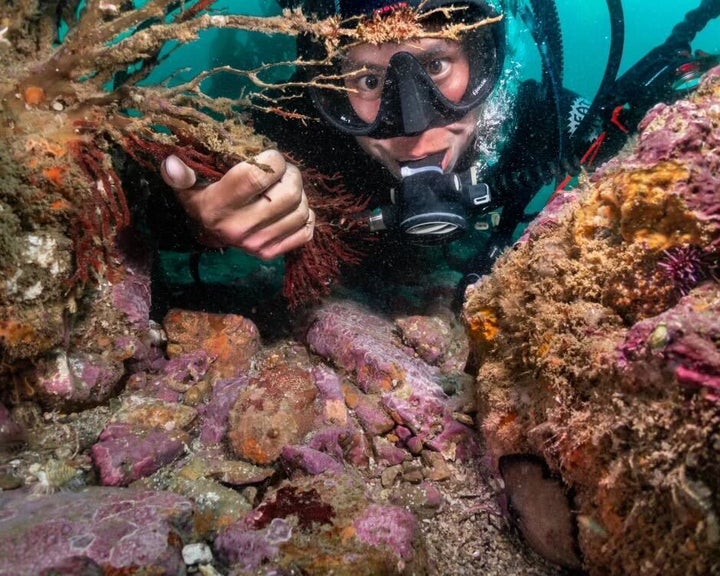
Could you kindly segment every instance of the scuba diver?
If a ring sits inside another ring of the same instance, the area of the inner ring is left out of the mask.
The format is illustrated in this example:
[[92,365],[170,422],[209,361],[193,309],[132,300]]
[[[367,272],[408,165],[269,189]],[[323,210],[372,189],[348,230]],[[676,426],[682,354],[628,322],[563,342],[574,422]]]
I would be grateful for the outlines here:
[[[624,20],[621,0],[606,0],[611,18],[611,43],[605,73],[592,103],[563,87],[563,44],[554,0],[508,0],[504,8],[531,33],[542,62],[542,78],[513,82],[506,56],[509,51],[507,23],[496,3],[480,0],[412,0],[406,3],[389,0],[284,0],[285,7],[301,5],[305,13],[320,17],[339,16],[351,26],[363,17],[384,19],[409,6],[429,15],[422,21],[428,36],[376,44],[354,42],[330,59],[320,44],[307,36],[298,39],[299,55],[310,64],[298,73],[308,86],[295,111],[305,116],[322,117],[322,125],[263,115],[256,118],[256,127],[299,161],[326,174],[341,173],[348,189],[372,194],[366,225],[383,239],[372,246],[375,257],[392,268],[394,262],[418,253],[417,245],[440,248],[448,259],[457,241],[471,245],[470,254],[457,267],[465,277],[458,290],[489,271],[498,254],[511,245],[518,226],[530,220],[527,208],[540,188],[554,182],[556,186],[617,153],[651,105],[680,98],[696,86],[702,73],[719,62],[716,56],[692,52],[691,42],[710,20],[720,16],[720,0],[704,0],[675,27],[667,40],[618,77],[624,37]],[[207,186],[196,181],[195,174],[176,157],[167,157],[160,171],[182,207],[202,230],[201,241],[209,247],[233,246],[263,259],[273,259],[312,240],[315,217],[304,190],[300,170],[273,149],[257,156],[256,162],[236,164],[222,179]],[[433,33],[449,23],[463,24],[465,32],[456,40]],[[493,22],[473,27],[487,18]]]

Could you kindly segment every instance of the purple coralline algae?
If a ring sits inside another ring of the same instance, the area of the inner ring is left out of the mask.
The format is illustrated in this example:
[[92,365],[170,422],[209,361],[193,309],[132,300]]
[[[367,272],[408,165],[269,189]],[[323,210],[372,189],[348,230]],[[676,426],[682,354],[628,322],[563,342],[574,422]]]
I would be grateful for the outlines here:
[[442,399],[442,391],[434,384],[440,371],[416,359],[404,349],[395,336],[392,323],[352,302],[334,302],[319,308],[306,336],[306,340],[314,352],[331,360],[355,376],[360,387],[365,393],[381,393],[411,383],[414,390],[421,390]]
[[[399,339],[393,323],[355,303],[345,302],[330,302],[317,310],[306,335],[306,339],[311,349],[344,370],[353,375],[363,393],[379,398],[379,404],[395,423],[412,432],[421,442],[436,437],[443,428],[454,421],[447,397],[440,385],[442,377],[440,370],[416,357],[413,350],[404,345]],[[350,406],[360,406],[360,421],[373,428],[386,425],[384,419],[376,412],[373,404],[359,400],[357,393]],[[473,438],[475,434],[465,426],[466,438]],[[463,428],[463,424],[458,424],[458,429]]]
[[400,331],[403,341],[415,350],[418,355],[427,363],[433,365],[440,365],[448,356],[450,347],[453,343],[451,339],[451,328],[446,320],[440,317],[415,315],[396,319],[395,323]]
[[370,545],[385,547],[405,561],[410,560],[414,554],[412,543],[416,537],[418,520],[413,514],[406,509],[398,506],[390,506],[370,505],[359,518],[355,520],[354,525],[359,540]]
[[154,372],[144,373],[140,383],[128,387],[142,390],[143,394],[170,402],[180,402],[192,387],[204,381],[206,375],[215,360],[214,356],[203,350],[196,350],[171,359],[156,363]]
[[60,408],[68,408],[98,404],[108,399],[115,391],[124,373],[124,367],[121,361],[100,354],[85,352],[66,353],[63,349],[38,361],[35,371],[35,389],[42,402],[49,407]]
[[349,425],[344,427],[337,426],[325,427],[313,433],[308,443],[309,447],[328,454],[338,461],[344,461],[356,467],[361,468],[367,467],[371,456],[371,450],[366,436],[360,429]]
[[111,290],[113,304],[124,313],[131,326],[136,330],[141,331],[149,329],[150,323],[151,292],[149,275],[130,274],[124,280],[114,285]]
[[38,496],[19,491],[0,494],[0,575],[53,573],[51,569],[59,570],[74,557],[87,557],[102,567],[105,573],[143,568],[152,573],[172,575],[186,574],[181,555],[182,541],[191,536],[193,505],[189,500],[175,494],[127,489],[90,487],[80,492],[61,492],[48,496]]
[[290,471],[299,470],[307,474],[314,475],[329,471],[338,473],[343,471],[343,466],[336,460],[327,454],[306,446],[296,446],[286,445],[281,452],[281,461],[286,470]]
[[242,389],[247,383],[247,376],[238,378],[219,380],[213,388],[212,395],[208,402],[200,406],[198,412],[202,422],[201,427],[200,439],[204,444],[211,445],[219,443],[224,439],[227,432],[229,413]]
[[[248,571],[256,571],[263,565],[276,559],[280,555],[279,543],[270,535],[271,527],[261,530],[250,530],[242,524],[237,523],[219,535],[215,542],[215,548],[224,563]],[[281,522],[286,523],[285,519],[272,519],[274,523]]]
[[631,389],[658,387],[666,386],[668,381],[674,378],[676,383],[691,390],[700,390],[707,399],[720,402],[720,350],[717,344],[720,340],[720,302],[717,298],[717,290],[709,284],[692,292],[671,309],[657,316],[637,323],[629,330],[623,343],[619,347],[618,365],[625,376],[624,380]]
[[158,429],[143,430],[128,423],[112,423],[101,434],[98,442],[92,448],[92,458],[95,466],[99,469],[103,486],[126,486],[134,481],[152,474],[163,466],[172,462],[184,453],[187,434],[180,432],[170,432]]

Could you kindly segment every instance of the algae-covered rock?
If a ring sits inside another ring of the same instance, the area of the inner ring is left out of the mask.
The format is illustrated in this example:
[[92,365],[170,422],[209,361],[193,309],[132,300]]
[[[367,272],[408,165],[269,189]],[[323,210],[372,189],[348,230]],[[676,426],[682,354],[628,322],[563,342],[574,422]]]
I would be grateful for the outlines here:
[[78,558],[85,558],[101,567],[97,573],[111,573],[136,572],[141,565],[151,574],[186,574],[181,555],[182,542],[192,535],[192,505],[190,501],[173,493],[111,488],[90,487],[80,492],[63,492],[43,497],[19,491],[3,494],[0,498],[0,574],[32,574],[49,573],[78,574],[93,573],[69,568],[67,563]]
[[720,69],[714,69],[691,100],[654,107],[642,123],[639,138],[629,153],[606,164],[574,193],[556,198],[515,247],[501,258],[492,273],[469,289],[464,309],[477,376],[480,426],[491,463],[497,470],[500,457],[513,454],[539,455],[573,495],[583,563],[591,575],[657,574],[678,575],[720,573],[720,404],[720,286],[717,281],[720,239]]

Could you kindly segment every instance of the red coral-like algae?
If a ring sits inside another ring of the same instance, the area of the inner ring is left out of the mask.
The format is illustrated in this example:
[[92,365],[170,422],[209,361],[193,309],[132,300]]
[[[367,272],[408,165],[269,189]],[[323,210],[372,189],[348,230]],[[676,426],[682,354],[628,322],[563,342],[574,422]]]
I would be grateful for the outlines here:
[[293,309],[308,301],[316,301],[329,294],[334,282],[339,278],[342,265],[358,264],[367,252],[360,247],[359,239],[366,242],[371,240],[366,228],[361,225],[358,217],[367,205],[368,199],[359,199],[346,191],[339,176],[328,177],[312,169],[303,169],[304,187],[310,203],[316,213],[315,236],[311,244],[289,254],[286,258],[287,267],[284,282],[283,292]]

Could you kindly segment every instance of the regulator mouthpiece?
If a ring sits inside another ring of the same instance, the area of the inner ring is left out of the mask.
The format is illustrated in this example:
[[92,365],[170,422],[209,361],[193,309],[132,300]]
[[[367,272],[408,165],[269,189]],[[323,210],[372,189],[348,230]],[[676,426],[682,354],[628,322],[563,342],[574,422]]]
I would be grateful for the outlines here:
[[433,245],[449,243],[464,235],[469,227],[467,214],[469,209],[480,209],[490,205],[491,197],[489,187],[484,183],[477,183],[476,170],[472,169],[462,175],[454,173],[445,174],[437,164],[423,165],[416,163],[409,163],[401,168],[402,183],[400,189],[393,196],[393,204],[376,210],[369,218],[370,230],[399,229],[412,244]]

